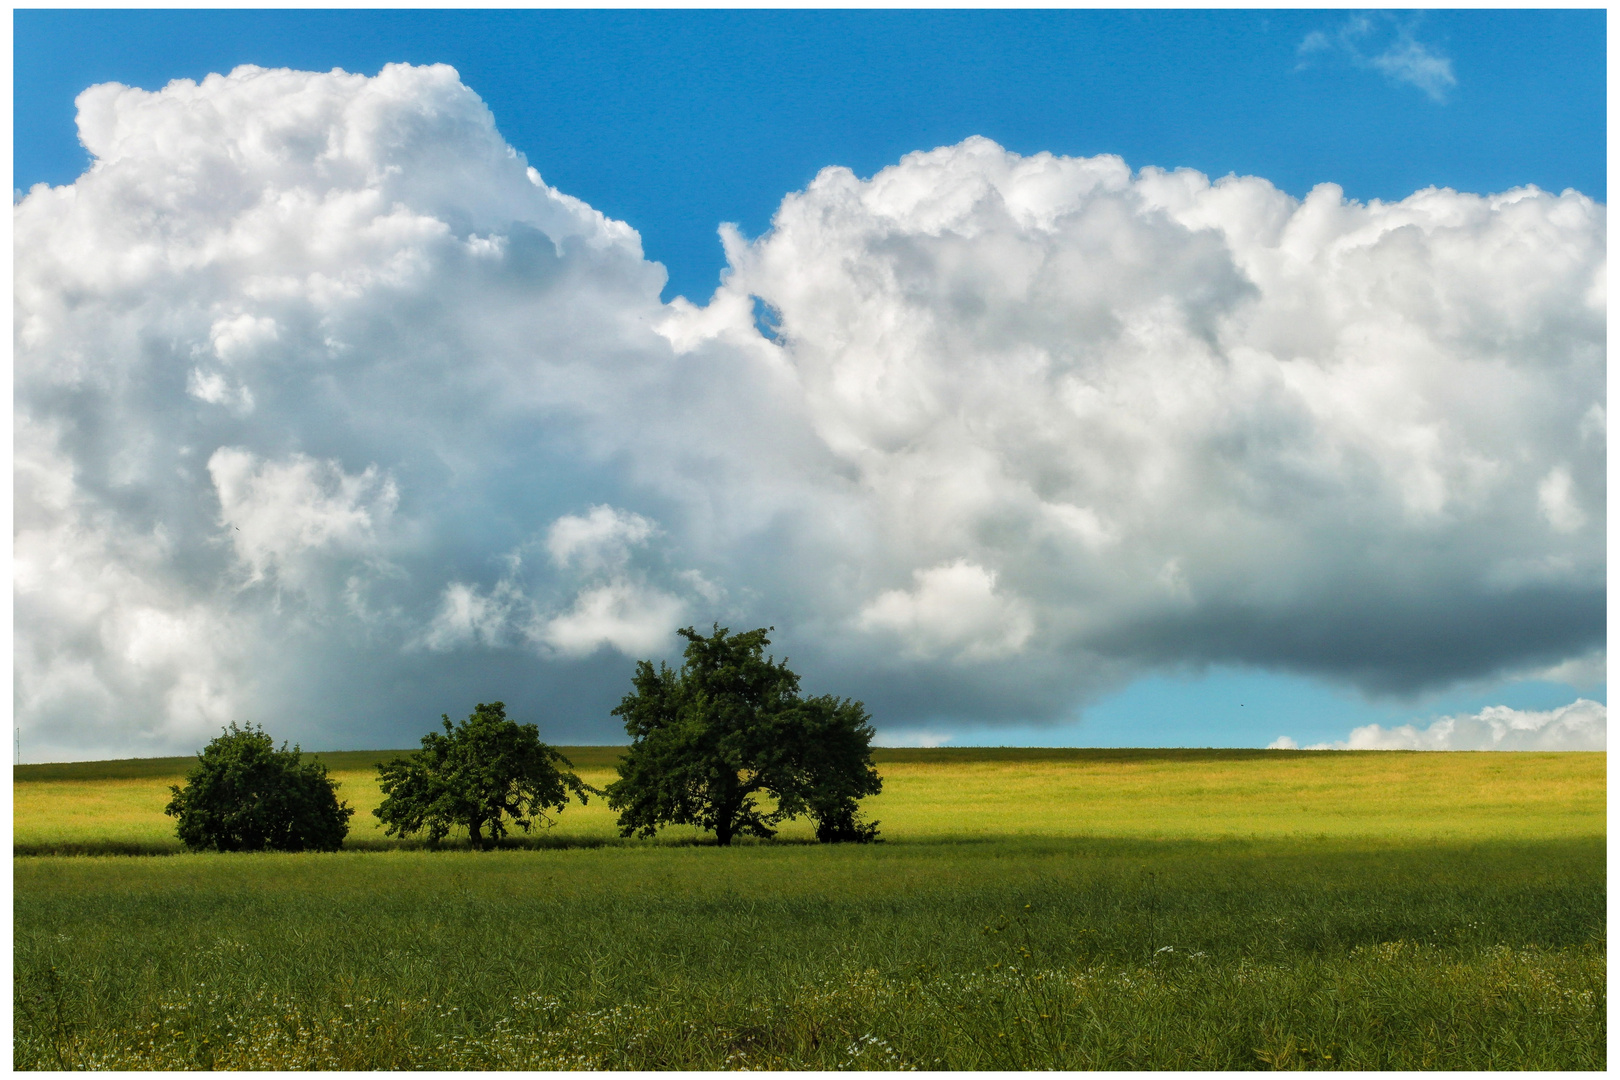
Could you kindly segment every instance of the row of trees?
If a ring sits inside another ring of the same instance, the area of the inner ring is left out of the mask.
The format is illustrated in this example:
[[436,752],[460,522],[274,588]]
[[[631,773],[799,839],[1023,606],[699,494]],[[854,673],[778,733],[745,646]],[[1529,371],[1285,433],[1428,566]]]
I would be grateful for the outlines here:
[[[805,698],[787,663],[766,655],[769,627],[734,635],[716,624],[708,636],[685,627],[685,659],[680,669],[639,661],[630,692],[612,712],[623,719],[632,743],[618,767],[619,779],[602,790],[583,783],[562,753],[540,741],[537,726],[509,721],[502,702],[478,705],[468,719],[423,736],[420,752],[378,765],[383,801],[374,812],[391,836],[424,836],[434,845],[455,828],[465,828],[473,847],[489,847],[516,828],[548,826],[572,798],[607,797],[623,836],[653,836],[664,824],[693,825],[712,831],[721,846],[744,834],[769,839],[782,821],[807,815],[822,842],[870,842],[877,837],[877,823],[862,821],[858,800],[881,791],[881,780],[871,764],[872,726],[861,702],[829,696]],[[166,812],[179,818],[178,835],[189,848],[223,850],[336,850],[355,811],[339,800],[323,764],[302,761],[299,747],[277,749],[263,730],[232,726],[203,751],[184,788],[176,787]]]

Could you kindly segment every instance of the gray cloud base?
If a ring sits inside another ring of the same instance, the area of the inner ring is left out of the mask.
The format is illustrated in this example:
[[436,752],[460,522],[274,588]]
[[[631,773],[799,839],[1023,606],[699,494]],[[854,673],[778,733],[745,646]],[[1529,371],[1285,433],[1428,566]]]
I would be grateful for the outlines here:
[[73,186],[31,191],[15,213],[15,713],[36,753],[76,757],[189,750],[229,719],[260,721],[311,746],[409,744],[437,714],[501,696],[558,738],[606,738],[634,656],[670,655],[677,624],[773,625],[813,691],[861,695],[885,725],[1059,718],[1148,667],[1228,661],[1309,673],[1379,692],[1404,692],[1570,661],[1604,642],[1605,208],[1578,193],[1422,191],[1399,203],[1350,204],[1329,184],[1296,201],[1260,179],[1129,169],[1116,158],[1018,157],[981,138],[906,158],[867,181],[835,167],[784,200],[768,234],[752,241],[723,229],[731,269],[708,304],[660,303],[663,268],[644,259],[634,230],[545,185],[450,68],[391,66],[375,77],[251,69],[149,93],[109,84],[80,95],[80,131],[95,163]]

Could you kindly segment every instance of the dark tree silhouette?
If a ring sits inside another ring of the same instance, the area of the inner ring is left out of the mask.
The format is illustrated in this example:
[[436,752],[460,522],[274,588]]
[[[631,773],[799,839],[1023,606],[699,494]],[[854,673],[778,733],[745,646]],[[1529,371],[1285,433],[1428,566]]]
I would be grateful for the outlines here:
[[[610,805],[619,811],[621,834],[651,836],[663,824],[693,824],[714,832],[719,845],[729,845],[736,835],[773,836],[780,821],[808,813],[824,842],[875,840],[878,824],[859,821],[858,799],[881,791],[881,780],[870,763],[873,731],[862,703],[830,696],[801,698],[798,676],[783,662],[765,656],[769,627],[734,635],[716,623],[710,636],[688,627],[679,631],[688,641],[681,669],[640,661],[633,679],[633,690],[612,713],[623,718],[632,743],[619,768],[620,779],[606,789]],[[775,809],[767,810],[759,802],[761,795],[775,799]]]
[[335,850],[342,845],[353,810],[336,798],[337,783],[328,779],[325,766],[315,761],[302,761],[299,747],[276,749],[272,738],[261,729],[232,724],[198,755],[198,762],[187,775],[184,787],[170,787],[173,796],[164,813],[177,818],[177,835],[190,850],[248,851],[265,850]]
[[540,741],[535,724],[520,725],[506,718],[503,703],[478,704],[472,714],[457,726],[443,715],[443,734],[432,731],[422,738],[422,749],[413,756],[379,764],[379,785],[386,798],[373,813],[387,825],[386,834],[405,836],[424,831],[430,843],[437,844],[454,826],[466,827],[473,847],[487,848],[507,834],[506,819],[527,832],[537,823],[545,827],[553,823],[545,811],[563,809],[572,793],[585,803],[590,789],[572,771],[572,764],[560,752]]

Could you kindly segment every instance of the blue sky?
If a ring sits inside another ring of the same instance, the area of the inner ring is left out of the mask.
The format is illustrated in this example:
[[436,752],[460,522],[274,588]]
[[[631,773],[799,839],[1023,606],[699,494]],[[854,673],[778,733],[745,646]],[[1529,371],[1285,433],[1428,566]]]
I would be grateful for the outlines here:
[[[1485,193],[1531,183],[1555,192],[1569,186],[1606,201],[1605,15],[1602,11],[1351,13],[1332,11],[817,12],[17,11],[15,18],[14,184],[69,182],[87,162],[73,132],[73,97],[92,82],[118,81],[148,89],[244,64],[374,73],[386,62],[450,63],[493,110],[502,132],[553,185],[638,228],[648,254],[671,270],[669,293],[706,298],[724,264],[714,229],[731,220],[751,236],[763,232],[783,193],[801,188],[825,165],[842,164],[867,177],[907,153],[983,135],[1018,153],[1119,154],[1130,164],[1263,176],[1297,197],[1323,181],[1338,183],[1352,199],[1398,199],[1430,184]],[[1405,37],[1449,64],[1455,81],[1433,96],[1421,83],[1372,63]],[[1315,33],[1325,47],[1301,49]]]
[[[661,298],[707,302],[727,262],[716,229],[730,221],[749,239],[765,235],[783,198],[835,164],[865,180],[909,154],[983,135],[1014,154],[1119,155],[1130,166],[1258,176],[1297,199],[1331,181],[1350,199],[1396,201],[1430,185],[1483,194],[1531,184],[1555,194],[1569,187],[1606,203],[1605,12],[1592,11],[1478,12],[737,12],[19,11],[14,14],[14,187],[71,184],[89,161],[74,132],[74,97],[89,85],[113,81],[150,90],[245,64],[374,75],[387,63],[450,64],[491,110],[501,134],[553,187],[639,230],[645,255],[669,273]],[[1604,685],[1478,673],[1383,690],[1305,663],[1234,662],[1215,649],[1159,654],[1124,685],[1028,723],[1007,716],[914,718],[888,727],[900,737],[1017,744],[1256,746],[1286,734],[1302,744],[1339,739],[1364,723],[1397,724],[1500,705],[1545,711],[1582,696],[1604,700]],[[596,463],[573,471],[568,493],[534,496],[554,514],[632,498],[622,477],[591,488]],[[579,675],[557,694],[592,706],[617,695]],[[586,664],[598,681],[623,674],[600,654]],[[631,515],[615,518],[617,535],[640,537]],[[380,721],[342,740],[386,738]],[[641,510],[652,521],[660,503],[651,495]],[[489,662],[505,672],[516,662],[510,654]],[[560,736],[601,737],[589,725]],[[807,637],[804,656],[824,656]]]

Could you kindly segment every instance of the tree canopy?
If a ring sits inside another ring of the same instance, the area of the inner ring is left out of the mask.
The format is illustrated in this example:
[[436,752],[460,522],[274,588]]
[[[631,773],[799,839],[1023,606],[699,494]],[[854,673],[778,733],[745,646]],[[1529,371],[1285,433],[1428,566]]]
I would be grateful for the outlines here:
[[506,717],[502,701],[479,705],[467,719],[453,726],[447,715],[442,716],[443,733],[430,732],[422,738],[422,749],[413,756],[378,764],[379,784],[385,798],[373,813],[387,825],[386,834],[406,836],[423,831],[434,845],[454,827],[467,827],[470,844],[483,849],[507,835],[506,820],[527,832],[537,823],[545,827],[553,823],[545,811],[561,811],[573,793],[583,805],[592,790],[572,772],[572,763],[557,750],[540,741],[535,724],[520,725]]
[[341,846],[354,811],[335,796],[338,784],[328,778],[324,764],[302,760],[300,747],[276,749],[272,738],[258,727],[239,727],[233,722],[198,755],[198,762],[188,773],[184,787],[171,786],[172,799],[164,813],[177,818],[177,836],[191,850],[247,851],[262,850],[335,850]]
[[[733,634],[716,624],[707,637],[688,627],[678,631],[688,642],[680,670],[640,661],[633,677],[633,689],[612,713],[623,718],[632,742],[618,769],[620,779],[607,788],[610,806],[618,810],[621,834],[651,836],[663,824],[691,824],[713,831],[722,846],[740,834],[771,838],[782,820],[809,814],[822,841],[867,841],[877,838],[877,824],[859,821],[858,799],[881,791],[881,780],[870,762],[873,731],[862,703],[830,696],[802,698],[797,675],[782,661],[764,655],[772,627]],[[770,796],[776,807],[768,810],[759,799]]]

